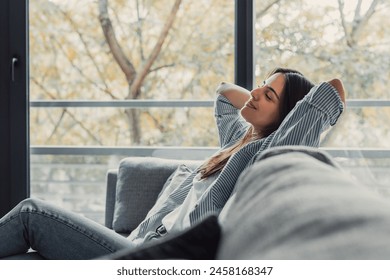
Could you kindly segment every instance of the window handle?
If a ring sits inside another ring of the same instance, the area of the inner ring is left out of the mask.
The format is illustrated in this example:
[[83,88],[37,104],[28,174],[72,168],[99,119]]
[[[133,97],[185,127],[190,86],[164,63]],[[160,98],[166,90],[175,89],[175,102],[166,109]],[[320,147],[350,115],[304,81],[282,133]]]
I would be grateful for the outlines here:
[[15,80],[15,69],[17,62],[18,64],[18,59],[15,57],[12,58],[11,67],[11,74],[12,82],[16,81]]

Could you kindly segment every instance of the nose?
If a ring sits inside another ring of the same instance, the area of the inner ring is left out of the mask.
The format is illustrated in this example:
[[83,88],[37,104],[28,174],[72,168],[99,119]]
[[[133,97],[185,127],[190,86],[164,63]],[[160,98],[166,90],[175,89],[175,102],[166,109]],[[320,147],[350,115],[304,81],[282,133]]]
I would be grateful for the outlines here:
[[261,88],[256,88],[252,90],[250,94],[255,101],[259,100],[261,93]]

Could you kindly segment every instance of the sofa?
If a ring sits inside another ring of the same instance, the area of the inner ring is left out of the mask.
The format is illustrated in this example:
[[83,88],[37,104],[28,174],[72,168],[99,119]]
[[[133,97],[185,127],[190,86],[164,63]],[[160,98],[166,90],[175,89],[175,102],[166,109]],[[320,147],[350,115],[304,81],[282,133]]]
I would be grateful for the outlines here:
[[[183,233],[170,235],[135,249],[126,249],[103,259],[170,259],[174,258],[199,259],[377,259],[390,259],[390,202],[373,191],[372,186],[363,185],[350,175],[343,171],[332,157],[319,149],[295,146],[271,148],[258,156],[255,162],[241,174],[227,203],[218,216],[212,215],[205,221]],[[148,212],[160,197],[162,192],[178,175],[178,170],[193,170],[201,162],[144,157],[130,157],[122,160],[117,170],[109,170],[107,177],[107,188],[105,225],[123,235],[128,235],[144,219]]]

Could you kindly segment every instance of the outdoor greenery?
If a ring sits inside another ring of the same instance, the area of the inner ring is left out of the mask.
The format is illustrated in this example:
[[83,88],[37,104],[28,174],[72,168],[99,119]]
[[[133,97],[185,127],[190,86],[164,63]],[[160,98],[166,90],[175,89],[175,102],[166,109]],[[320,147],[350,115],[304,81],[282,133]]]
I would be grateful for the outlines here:
[[[211,99],[218,83],[223,80],[233,81],[233,16],[234,2],[230,1],[108,1],[49,1],[39,0],[31,5],[30,35],[31,39],[31,99],[60,99],[115,100],[138,99]],[[32,129],[39,129],[40,133],[32,135],[31,144],[59,145],[172,145],[217,145],[212,115],[212,111],[203,109],[189,110],[184,108],[174,110],[155,108],[147,110],[110,110],[110,112],[93,109],[68,109],[61,110],[33,109],[31,119]],[[113,28],[108,30],[105,38],[102,28],[109,18]],[[174,20],[173,25],[167,30],[166,24]],[[178,10],[175,15],[171,10],[176,5]],[[104,13],[105,8],[98,8],[107,5],[108,14]],[[189,133],[194,137],[188,140]]]
[[[214,99],[214,90],[220,81],[233,81],[234,19],[234,0],[162,0],[156,1],[138,0],[60,1],[36,0],[30,4],[31,100],[118,100],[141,99],[166,100],[174,99],[187,100],[203,100]],[[299,69],[316,83],[335,77],[343,78],[350,99],[390,99],[390,55],[388,51],[390,42],[389,20],[390,3],[382,0],[358,1],[335,0],[320,4],[305,0],[284,1],[256,1],[256,77],[259,82],[274,66],[286,66]],[[152,108],[147,110],[139,109],[59,109],[34,108],[31,113],[31,125],[33,132],[31,140],[32,145],[106,145],[111,146],[146,145],[217,146],[211,109],[170,109]],[[389,147],[389,109],[375,110],[365,108],[352,110],[345,116],[346,120],[333,131],[335,135],[324,144],[333,146],[370,146]],[[367,130],[371,130],[374,136],[366,138]]]
[[[346,86],[348,99],[369,99],[390,100],[389,88],[390,84],[390,32],[388,28],[390,21],[388,16],[390,9],[390,1],[368,0],[292,1],[278,1],[269,1],[269,9],[265,12],[257,11],[257,67],[260,80],[264,70],[275,64],[293,67],[301,70],[311,79],[317,83],[335,77],[341,78]],[[374,108],[348,109],[336,126],[321,145],[333,147],[373,147],[390,148],[390,128],[388,120],[390,116],[390,107],[380,109]],[[264,1],[257,1],[260,10]]]

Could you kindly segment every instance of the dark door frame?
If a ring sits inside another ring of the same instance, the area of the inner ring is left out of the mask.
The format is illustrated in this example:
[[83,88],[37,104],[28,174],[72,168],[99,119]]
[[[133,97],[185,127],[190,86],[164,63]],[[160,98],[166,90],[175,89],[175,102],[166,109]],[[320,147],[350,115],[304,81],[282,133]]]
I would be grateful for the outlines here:
[[28,39],[28,0],[2,0],[0,3],[0,36],[1,40],[0,45],[0,217],[7,212],[20,201],[30,196],[29,180],[29,77],[28,64],[29,66]]
[[254,49],[255,37],[254,31],[255,13],[255,0],[235,0],[235,58],[235,83],[249,90],[253,89],[255,78]]

